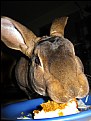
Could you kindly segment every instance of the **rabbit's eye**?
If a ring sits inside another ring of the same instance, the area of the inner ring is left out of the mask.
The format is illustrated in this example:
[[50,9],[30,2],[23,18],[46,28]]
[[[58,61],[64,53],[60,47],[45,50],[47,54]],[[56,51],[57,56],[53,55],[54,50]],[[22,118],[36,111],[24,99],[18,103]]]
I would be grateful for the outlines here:
[[38,56],[35,56],[35,62],[36,64],[41,66],[40,60]]

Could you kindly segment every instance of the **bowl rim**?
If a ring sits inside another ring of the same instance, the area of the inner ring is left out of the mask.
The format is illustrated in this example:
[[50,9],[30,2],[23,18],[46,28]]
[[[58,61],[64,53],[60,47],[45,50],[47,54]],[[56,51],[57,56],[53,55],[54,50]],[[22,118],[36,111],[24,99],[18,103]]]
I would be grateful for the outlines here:
[[[73,114],[69,115],[56,117],[52,118],[48,118],[38,119],[29,119],[31,121],[35,121],[33,120],[40,121],[55,121],[59,120],[57,121],[62,120],[68,121],[71,120],[69,121],[73,120],[82,119],[82,118],[91,117],[91,109],[88,109],[88,110],[80,112],[80,113]],[[27,100],[15,103],[11,104],[8,105],[2,108],[1,109],[1,114],[8,110],[10,107],[10,105],[13,109],[13,106],[17,106],[22,103],[23,104],[27,103],[25,104],[30,103],[31,105],[32,101],[34,103],[37,101],[39,101],[40,105],[42,101],[43,104],[44,100],[43,98],[38,98],[36,99]],[[23,119],[18,119],[18,121],[21,121]],[[6,120],[9,120],[9,118],[6,118]],[[26,120],[25,118],[24,121],[27,121],[28,119]],[[32,110],[30,106],[30,108],[32,111],[33,109],[32,107]],[[91,95],[88,96],[91,98]],[[13,120],[17,120],[15,119],[10,119]],[[83,99],[84,100],[86,97],[83,98]]]

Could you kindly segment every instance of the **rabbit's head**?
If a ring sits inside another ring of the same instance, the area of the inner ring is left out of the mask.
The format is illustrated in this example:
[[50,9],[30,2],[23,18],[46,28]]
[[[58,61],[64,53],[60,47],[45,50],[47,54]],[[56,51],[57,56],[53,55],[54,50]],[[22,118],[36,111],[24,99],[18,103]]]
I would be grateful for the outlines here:
[[68,17],[62,17],[53,21],[50,31],[50,36],[36,37],[35,34],[24,26],[17,22],[7,17],[2,17],[1,22],[1,38],[4,43],[9,47],[13,49],[19,50],[31,59],[32,63],[31,67],[30,65],[29,75],[31,82],[32,86],[36,92],[40,94],[45,96],[47,95],[53,100],[59,103],[63,103],[68,101],[73,98],[81,98],[87,95],[89,91],[89,88],[88,81],[85,75],[83,70],[83,66],[81,61],[75,54],[74,47],[73,45],[68,39],[64,38],[64,29],[67,22]]

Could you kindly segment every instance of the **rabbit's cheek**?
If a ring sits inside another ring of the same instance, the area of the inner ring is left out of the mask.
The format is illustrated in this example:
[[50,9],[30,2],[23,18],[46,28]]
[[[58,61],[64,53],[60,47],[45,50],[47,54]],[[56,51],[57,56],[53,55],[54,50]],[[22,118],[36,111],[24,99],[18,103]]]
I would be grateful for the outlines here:
[[33,86],[34,90],[38,93],[42,95],[46,95],[45,92],[46,88],[45,90],[45,84],[43,76],[44,75],[43,71],[41,67],[38,66],[34,68],[34,73]]
[[43,72],[41,68],[39,67],[35,67],[34,70],[34,79],[39,81],[37,81],[35,82],[41,84],[41,82],[42,78],[43,80]]
[[89,92],[89,85],[86,77],[83,73],[78,76],[78,77],[80,85],[77,98],[82,98],[86,96]]

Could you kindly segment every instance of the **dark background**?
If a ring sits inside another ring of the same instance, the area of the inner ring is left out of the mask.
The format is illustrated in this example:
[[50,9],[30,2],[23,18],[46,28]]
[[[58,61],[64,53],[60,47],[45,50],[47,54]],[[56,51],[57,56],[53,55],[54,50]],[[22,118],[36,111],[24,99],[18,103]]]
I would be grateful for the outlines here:
[[[1,1],[1,16],[7,16],[19,22],[24,25],[30,29],[38,36],[40,36],[49,35],[50,29],[51,24],[54,19],[63,16],[69,16],[68,23],[65,29],[65,37],[69,39],[74,45],[76,53],[76,55],[80,57],[83,63],[84,67],[85,74],[87,74],[87,77],[89,81],[90,87],[91,85],[91,26],[90,28],[91,20],[91,2],[89,1]],[[15,85],[13,81],[14,77],[14,74],[12,78],[12,72],[13,66],[18,59],[20,58],[21,54],[19,51],[17,51],[7,48],[1,41],[1,100],[2,98],[1,103],[3,104],[12,103],[10,102],[15,101],[27,99],[27,98],[24,92],[23,92],[16,86]]]

